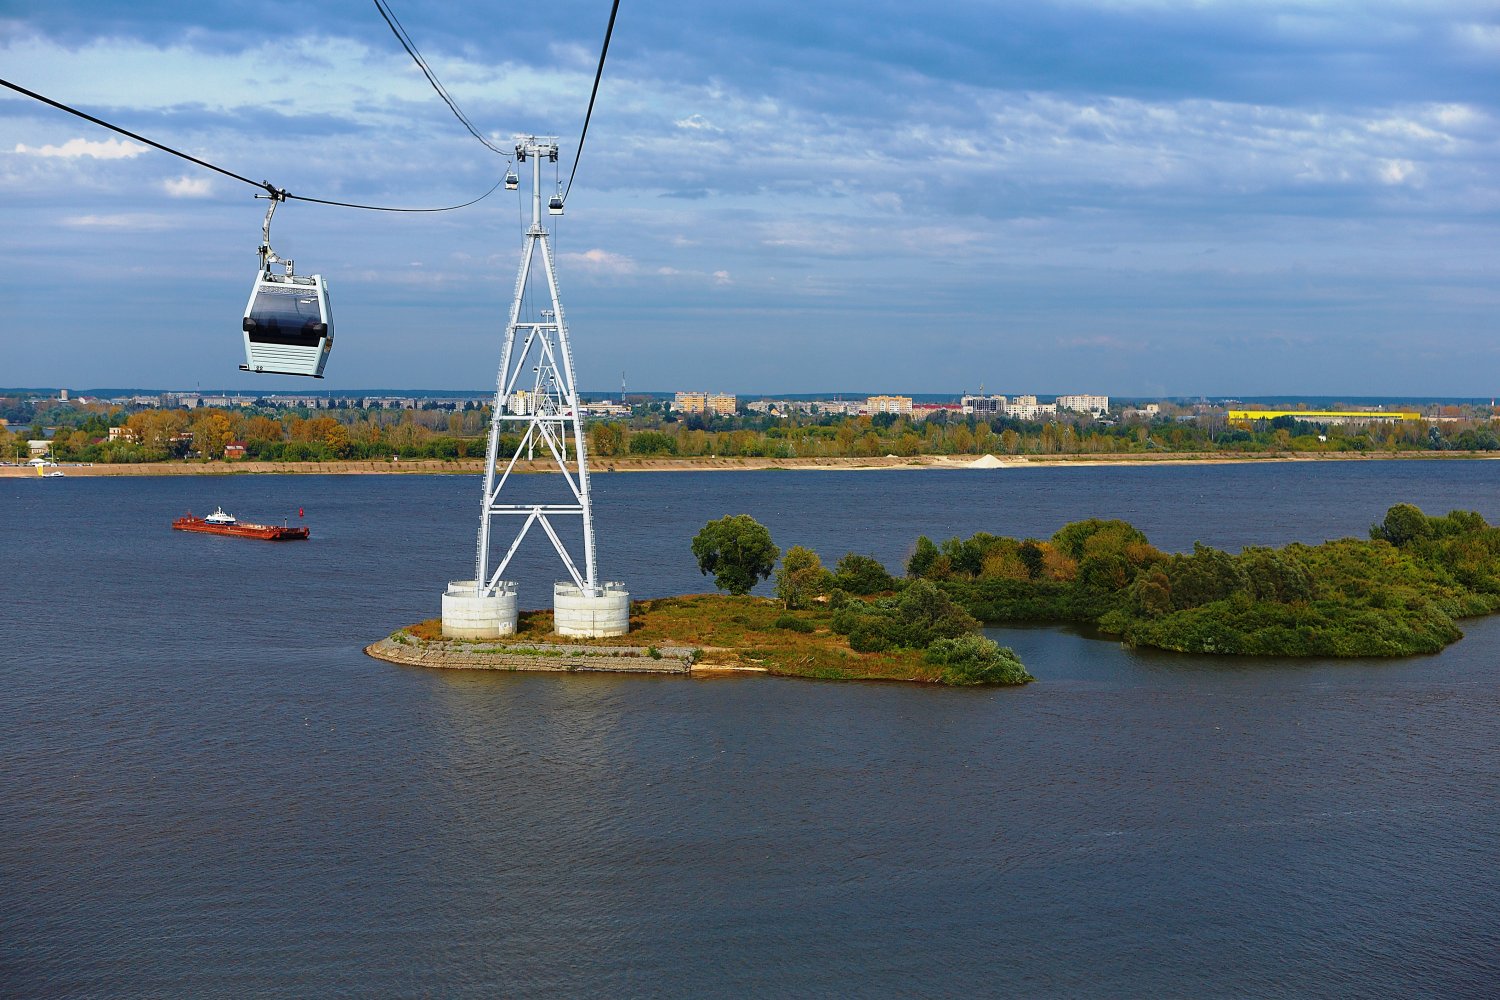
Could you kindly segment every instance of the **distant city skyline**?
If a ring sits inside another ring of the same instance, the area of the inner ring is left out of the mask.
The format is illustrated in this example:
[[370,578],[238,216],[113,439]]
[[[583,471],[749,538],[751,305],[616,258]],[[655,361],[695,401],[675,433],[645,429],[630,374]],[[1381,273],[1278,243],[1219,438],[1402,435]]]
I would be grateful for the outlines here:
[[[344,398],[365,397],[373,399],[419,397],[489,400],[494,390],[472,388],[354,387],[309,391],[292,388],[274,391],[215,386],[198,388],[170,387],[68,387],[56,386],[0,387],[0,396],[16,393],[49,395],[55,399],[60,390],[68,393],[68,402],[141,396],[175,396],[209,398]],[[1126,404],[1141,401],[1192,403],[1198,402],[1221,403],[1238,401],[1303,403],[1341,401],[1359,405],[1437,403],[1481,405],[1496,402],[1496,395],[1380,394],[1371,395],[1315,393],[1225,394],[1187,393],[1162,395],[1099,393],[1114,403]],[[978,391],[919,392],[886,387],[882,390],[832,390],[801,392],[727,392],[723,395],[744,400],[817,400],[853,402],[881,396],[904,396],[918,402],[958,402],[967,396],[978,396]],[[984,396],[1034,397],[1049,402],[1075,393],[1065,392],[989,390],[987,386]],[[649,397],[669,402],[684,390],[643,388],[628,390],[628,397]],[[619,399],[619,388],[607,389],[579,389],[580,397]]]
[[[551,219],[581,385],[611,386],[623,368],[641,385],[754,393],[1048,391],[1139,397],[1308,395],[1487,398],[1500,388],[1500,90],[1500,14],[1491,2],[1054,0],[1015,6],[960,0],[934,8],[849,2],[670,5],[644,0],[622,7],[587,145],[564,217]],[[399,383],[436,391],[490,380],[521,244],[517,193],[501,191],[472,209],[435,215],[388,215],[291,202],[276,215],[276,249],[329,279],[339,331],[324,383],[242,374],[239,322],[254,270],[264,204],[246,187],[6,91],[0,94],[0,186],[8,212],[0,237],[0,384],[210,384],[233,392],[300,393]],[[271,21],[227,3],[136,5],[60,0],[0,20],[0,76],[231,169],[314,197],[408,207],[454,204],[484,192],[506,168],[453,120],[368,3],[335,0]],[[551,183],[567,181],[609,4],[562,0],[545,8],[397,7],[407,30],[473,121],[503,148],[515,132],[559,134],[564,152]]]

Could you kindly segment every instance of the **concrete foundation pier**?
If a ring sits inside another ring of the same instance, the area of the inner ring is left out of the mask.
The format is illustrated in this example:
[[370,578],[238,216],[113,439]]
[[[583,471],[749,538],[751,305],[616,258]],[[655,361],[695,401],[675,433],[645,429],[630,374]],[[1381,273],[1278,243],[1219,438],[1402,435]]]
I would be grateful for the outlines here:
[[557,582],[554,593],[554,630],[559,635],[582,637],[598,637],[624,635],[630,630],[630,595],[621,582],[608,582],[603,584],[597,596],[587,596],[581,588],[569,582]]
[[516,584],[511,581],[500,581],[493,596],[476,596],[476,584],[474,580],[450,581],[442,600],[442,635],[447,638],[489,639],[514,634],[517,627],[518,610]]

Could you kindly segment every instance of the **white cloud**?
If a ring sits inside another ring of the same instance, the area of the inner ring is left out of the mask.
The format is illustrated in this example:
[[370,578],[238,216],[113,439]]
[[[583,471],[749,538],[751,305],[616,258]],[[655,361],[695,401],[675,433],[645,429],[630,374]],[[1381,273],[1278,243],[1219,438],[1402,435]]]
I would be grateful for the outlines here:
[[[263,107],[268,83],[288,84],[288,78],[267,77],[267,66],[317,66],[319,86],[298,89],[295,111],[300,114],[326,114],[361,123],[385,123],[402,112],[391,105],[412,101],[422,107],[434,99],[429,84],[400,49],[372,48],[355,39],[293,32],[266,43],[229,52],[218,46],[199,46],[190,41],[165,45],[121,37],[99,37],[78,48],[35,33],[0,38],[0,63],[26,72],[27,84],[42,92],[67,94],[73,104],[142,109],[180,108],[184,98],[183,81],[192,81],[192,100],[208,111]],[[571,98],[592,81],[594,55],[581,59],[577,68],[558,69],[555,64],[539,70],[514,62],[479,62],[471,54],[434,48],[423,55],[442,67],[442,81],[462,106],[469,106],[496,92],[508,93],[520,106],[552,106],[562,95]]]
[[674,125],[682,129],[703,130],[715,132],[722,132],[723,130],[714,125],[700,114],[695,113],[683,118],[674,121]]
[[90,214],[65,217],[62,221],[63,225],[74,228],[129,229],[142,230],[162,230],[174,227],[174,222],[165,216],[143,213],[115,213],[113,214]]
[[212,191],[212,182],[208,177],[189,176],[185,175],[179,177],[166,179],[163,183],[163,188],[170,197],[179,198],[200,198],[209,196]]
[[1384,160],[1380,166],[1378,176],[1382,183],[1388,185],[1397,185],[1402,184],[1413,178],[1416,171],[1415,164],[1409,160]]
[[635,273],[636,269],[635,261],[628,257],[597,248],[580,253],[565,253],[559,255],[559,259],[585,271],[597,274],[626,275]]
[[1500,25],[1476,23],[1458,25],[1455,32],[1460,42],[1468,45],[1486,54],[1500,54]]
[[15,147],[14,152],[25,155],[71,159],[86,157],[109,160],[128,159],[146,152],[149,147],[119,139],[93,140],[73,138],[60,145],[44,145],[40,147],[31,147],[19,142]]
[[712,273],[715,284],[720,285],[730,285],[734,283],[728,270],[719,270]]

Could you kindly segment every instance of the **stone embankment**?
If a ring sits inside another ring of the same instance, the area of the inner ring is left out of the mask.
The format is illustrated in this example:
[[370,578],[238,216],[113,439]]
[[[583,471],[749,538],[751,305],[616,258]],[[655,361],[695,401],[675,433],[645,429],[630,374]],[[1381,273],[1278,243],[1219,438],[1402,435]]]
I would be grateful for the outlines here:
[[486,641],[451,640],[431,641],[419,639],[404,632],[399,632],[365,647],[366,654],[378,659],[405,665],[445,669],[480,669],[501,671],[643,673],[686,675],[692,672],[696,650],[672,646],[656,647],[654,656],[650,647],[602,646],[532,642],[501,645]]

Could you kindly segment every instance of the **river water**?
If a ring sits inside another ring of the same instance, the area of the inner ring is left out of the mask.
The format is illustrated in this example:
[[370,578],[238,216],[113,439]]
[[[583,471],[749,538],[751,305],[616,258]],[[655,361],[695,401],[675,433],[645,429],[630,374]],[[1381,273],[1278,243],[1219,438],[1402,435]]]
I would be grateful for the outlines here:
[[[478,486],[475,477],[298,477],[0,480],[0,994],[20,996],[1288,996],[1493,996],[1500,992],[1500,618],[1466,623],[1467,637],[1440,655],[1395,661],[1243,661],[1136,652],[1063,629],[995,630],[1040,679],[1024,689],[971,690],[754,678],[703,680],[430,672],[367,660],[360,646],[401,624],[436,615],[444,581],[470,575]],[[596,475],[601,568],[642,596],[706,590],[687,545],[705,519],[744,511],[768,525],[779,544],[874,554],[896,569],[918,533],[1047,535],[1071,518],[1124,516],[1166,549],[1361,536],[1392,502],[1477,510],[1500,522],[1497,463],[1401,462],[1247,466],[842,473],[766,472]],[[313,540],[279,545],[170,532],[171,517],[220,505],[248,520],[305,512]],[[537,538],[516,567],[524,606],[546,606],[556,571]]]

